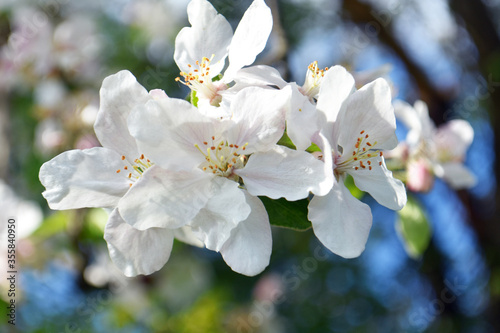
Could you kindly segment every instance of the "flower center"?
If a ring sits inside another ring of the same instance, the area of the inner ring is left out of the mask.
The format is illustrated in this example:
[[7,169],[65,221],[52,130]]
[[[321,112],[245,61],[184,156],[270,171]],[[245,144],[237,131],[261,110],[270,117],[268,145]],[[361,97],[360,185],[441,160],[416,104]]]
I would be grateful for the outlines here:
[[211,143],[204,141],[203,144],[203,148],[196,144],[195,147],[203,154],[205,161],[200,166],[201,169],[209,173],[219,176],[230,178],[234,178],[233,170],[241,168],[246,164],[247,156],[242,153],[246,150],[247,142],[242,146],[229,143],[225,140],[221,140],[218,144],[214,142],[215,138],[213,135],[211,138]]
[[326,71],[328,71],[328,67],[321,69],[318,68],[318,63],[319,62],[315,61],[309,65],[307,70],[306,77],[304,84],[301,89],[301,91],[304,95],[309,97],[311,99],[315,98],[319,94],[320,86]]
[[215,55],[212,55],[210,59],[206,57],[202,58],[201,62],[197,60],[195,65],[187,64],[191,71],[187,72],[180,72],[180,75],[184,78],[178,77],[174,80],[189,87],[191,90],[196,92],[199,98],[208,99],[213,106],[219,106],[222,98],[219,94],[219,91],[227,89],[226,85],[222,83],[213,82],[210,73],[210,64]]
[[145,158],[143,153],[139,158],[135,159],[133,163],[130,163],[126,157],[122,155],[121,159],[126,165],[122,169],[118,169],[115,173],[120,173],[123,171],[126,176],[130,181],[130,186],[132,186],[136,181],[140,179],[140,178],[147,169],[154,165],[149,159]]
[[335,172],[340,173],[344,172],[348,173],[353,171],[362,170],[372,170],[372,167],[376,165],[381,166],[383,153],[382,151],[376,149],[377,142],[369,142],[369,135],[362,129],[354,147],[355,147],[351,154],[345,154],[341,153],[335,157],[335,163],[336,165]]

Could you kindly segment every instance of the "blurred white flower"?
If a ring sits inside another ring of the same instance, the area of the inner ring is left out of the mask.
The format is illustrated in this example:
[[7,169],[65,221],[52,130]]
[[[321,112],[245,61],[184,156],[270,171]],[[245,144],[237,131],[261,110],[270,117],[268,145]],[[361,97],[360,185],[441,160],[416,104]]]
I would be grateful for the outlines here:
[[[12,269],[7,266],[8,262],[7,252],[8,248],[8,230],[9,220],[15,220],[15,225],[15,241],[16,250],[15,255],[15,270],[19,268],[20,259],[26,251],[30,250],[32,246],[23,243],[27,237],[31,235],[39,226],[43,219],[43,215],[41,209],[35,202],[22,199],[0,178],[0,218],[2,222],[0,224],[0,256],[2,259],[0,262],[0,269],[4,272]],[[0,283],[1,287],[8,286],[9,280],[2,279]],[[2,293],[1,297],[7,301],[7,293]]]
[[394,102],[396,117],[407,127],[408,132],[405,142],[408,148],[408,156],[406,161],[408,173],[407,178],[408,189],[415,191],[428,191],[432,186],[432,180],[428,180],[434,176],[442,178],[452,187],[456,189],[469,188],[475,185],[476,178],[463,164],[466,152],[473,140],[474,132],[468,121],[458,119],[452,120],[436,128],[429,116],[427,105],[422,101],[416,101],[413,107],[405,102],[398,100]]

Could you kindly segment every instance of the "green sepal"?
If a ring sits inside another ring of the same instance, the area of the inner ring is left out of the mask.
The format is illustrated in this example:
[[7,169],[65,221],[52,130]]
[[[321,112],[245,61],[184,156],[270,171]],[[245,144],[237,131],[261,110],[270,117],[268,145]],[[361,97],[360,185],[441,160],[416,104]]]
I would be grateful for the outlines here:
[[288,136],[286,131],[285,131],[280,139],[277,143],[277,145],[279,145],[287,147],[291,149],[297,150],[296,149],[296,147]]
[[312,143],[311,146],[310,146],[305,150],[310,153],[311,153],[319,151],[321,151],[321,149],[314,143]]
[[199,99],[196,95],[196,91],[192,90],[190,96],[190,101],[193,106],[197,107],[197,102],[198,104]]
[[216,76],[212,78],[212,82],[220,81],[223,77],[223,75],[221,74],[220,74],[216,75]]
[[405,249],[408,255],[415,259],[419,259],[428,247],[432,236],[432,230],[428,221],[422,208],[415,198],[408,196],[407,204],[398,213],[398,218],[396,222],[396,229],[403,243]]
[[311,228],[311,223],[308,221],[307,216],[309,200],[305,199],[292,202],[282,198],[275,200],[265,197],[259,197],[263,203],[268,213],[271,225],[293,229],[299,231],[304,231]]

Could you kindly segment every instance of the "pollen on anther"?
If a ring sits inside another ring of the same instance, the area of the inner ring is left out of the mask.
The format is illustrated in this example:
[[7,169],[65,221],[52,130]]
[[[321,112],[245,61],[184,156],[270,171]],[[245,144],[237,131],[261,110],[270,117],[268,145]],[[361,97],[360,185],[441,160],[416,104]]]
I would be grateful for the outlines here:
[[205,145],[209,144],[208,143],[204,141],[203,144]]
[[212,136],[212,140],[215,140],[215,138],[216,137]]
[[144,159],[144,154],[141,154],[140,159]]
[[361,135],[364,134],[365,131],[363,129],[360,133]]
[[355,167],[355,170],[358,170],[359,168],[360,167]]
[[[367,161],[368,165],[371,165],[371,161]],[[369,155],[368,154],[368,156],[369,156]]]
[[356,152],[354,150],[352,155],[355,156],[356,154]]
[[126,160],[124,159],[127,157],[123,156],[121,158],[122,160]]
[[128,166],[124,166],[124,170],[128,170]]
[[234,146],[237,150],[239,147],[238,145],[234,145]]
[[372,170],[372,168],[373,167],[369,166],[369,170]]
[[203,170],[206,171],[208,169],[205,167],[203,167]]
[[214,150],[217,148],[213,146],[209,149]]
[[380,160],[379,165],[380,166],[382,166],[382,162]]
[[365,138],[368,138],[369,136],[370,135],[366,134]]
[[371,147],[373,145],[369,142],[366,142],[367,145]]
[[383,152],[381,150],[380,155],[381,156],[383,156]]
[[120,173],[121,171],[122,170],[117,170],[116,173]]

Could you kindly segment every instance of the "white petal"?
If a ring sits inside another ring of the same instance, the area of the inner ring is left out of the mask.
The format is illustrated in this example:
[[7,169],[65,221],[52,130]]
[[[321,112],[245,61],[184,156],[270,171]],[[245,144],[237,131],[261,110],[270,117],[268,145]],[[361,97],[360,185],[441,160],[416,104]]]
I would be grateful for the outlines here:
[[135,229],[124,221],[121,217],[117,209],[115,209],[110,216],[104,231],[104,237],[107,242],[110,256],[115,265],[121,269],[126,276],[130,277],[142,274],[147,275],[155,272],[162,268],[169,259],[173,243],[173,231],[169,229],[157,228],[151,228],[143,231]]
[[229,48],[229,66],[225,72],[224,77],[225,82],[230,82],[238,70],[245,66],[250,65],[254,62],[257,55],[261,53],[264,49],[272,29],[273,21],[271,11],[267,6],[263,0],[254,0],[243,16],[235,32]]
[[175,172],[163,169],[157,166],[153,166],[147,170],[120,201],[118,206],[121,215],[125,221],[137,229],[143,230],[154,227],[169,228],[178,228],[190,222],[213,195],[214,189],[211,176],[198,169],[187,172]]
[[[378,158],[376,162],[372,162],[372,170],[362,169],[350,172],[357,187],[361,190],[369,193],[377,202],[386,207],[395,210],[400,210],[405,205],[407,200],[405,187],[400,180],[393,178],[392,172],[388,170],[383,159],[384,158]],[[379,166],[379,162],[383,162],[381,166]]]
[[416,112],[420,119],[421,127],[421,134],[423,139],[429,138],[434,134],[435,130],[435,126],[433,122],[429,116],[428,108],[426,103],[420,100],[417,100],[414,104],[414,108]]
[[289,108],[288,108],[286,117],[287,127],[287,134],[298,150],[306,150],[311,144],[311,139],[314,134],[319,131],[319,127],[318,114],[314,105],[310,102],[308,97],[304,96],[298,89],[298,86],[294,83],[291,84],[292,90],[292,95]]
[[395,132],[396,124],[394,110],[391,103],[391,91],[389,86],[384,79],[377,79],[350,95],[339,114],[335,127],[338,143],[346,151],[352,151],[363,131],[363,136],[368,135],[367,141],[373,144],[377,143],[374,147],[381,150],[390,150],[396,147],[398,142]]
[[284,133],[285,125],[285,109],[289,101],[291,91],[288,87],[282,90],[268,89],[253,87],[249,87],[239,92],[231,104],[231,109],[233,116],[234,125],[229,129],[226,135],[229,142],[237,145],[242,146],[248,143],[247,152],[261,151],[270,149],[276,144]]
[[239,70],[234,78],[235,84],[242,84],[248,86],[276,86],[282,88],[288,83],[283,80],[278,70],[273,67],[268,66],[264,65],[257,65],[244,68]]
[[364,250],[372,223],[372,216],[369,206],[361,202],[352,196],[341,180],[341,182],[335,184],[330,193],[325,196],[314,196],[309,204],[308,211],[308,219],[312,222],[313,230],[317,238],[330,250],[336,254],[345,258],[354,258],[359,256]]
[[194,144],[199,144],[199,148],[206,152],[203,142],[211,143],[211,137],[215,135],[217,140],[222,130],[216,129],[220,122],[202,115],[199,110],[186,101],[172,98],[165,98],[160,100],[150,101],[144,107],[136,108],[129,118],[130,133],[136,138],[140,150],[153,162],[165,168],[172,165],[181,163],[183,169],[196,167],[204,161],[204,157]]
[[393,105],[394,109],[396,118],[403,123],[405,127],[409,130],[415,130],[421,133],[422,125],[419,116],[416,111],[411,105],[404,101],[400,100],[394,100]]
[[220,73],[225,64],[225,59],[228,53],[228,49],[232,36],[232,28],[226,19],[216,11],[212,5],[207,1],[203,0],[192,0],[188,6],[188,17],[192,27],[186,27],[181,30],[177,36],[175,42],[175,46],[174,59],[181,71],[186,72],[190,72],[194,69],[188,66],[188,64],[195,66],[196,61],[201,62],[203,57],[210,58],[214,56],[210,65],[210,75],[213,77]]
[[322,81],[317,103],[317,110],[323,114],[324,118],[324,133],[329,140],[332,140],[332,125],[336,120],[342,105],[346,100],[355,90],[355,81],[351,74],[346,71],[342,66],[334,66],[327,71]]
[[247,219],[239,223],[238,226],[231,231],[231,235],[220,251],[226,263],[236,272],[249,276],[253,276],[260,273],[268,266],[272,249],[272,239],[271,230],[267,213],[264,206],[260,200],[245,193],[246,199],[251,208],[251,212]]
[[307,197],[310,191],[322,195],[327,194],[332,185],[332,171],[324,168],[325,164],[306,152],[293,150],[277,145],[274,149],[263,153],[259,152],[252,155],[244,168],[236,170],[235,173],[243,178],[244,183],[249,193],[255,196],[263,195],[275,199],[283,197],[291,201],[302,199]]
[[152,98],[148,93],[145,88],[140,85],[129,71],[123,70],[104,79],[100,91],[100,107],[94,127],[96,135],[103,147],[112,149],[121,154],[133,159],[138,155],[136,143],[133,137],[130,135],[127,124],[127,119],[131,111],[137,106],[145,103]]
[[204,243],[197,238],[192,231],[191,227],[189,226],[184,226],[184,227],[173,229],[173,232],[176,239],[187,244],[201,248],[204,247]]
[[117,170],[123,168],[123,163],[119,154],[109,149],[97,147],[86,150],[73,150],[62,153],[42,165],[39,175],[41,183],[46,187],[46,191],[42,193],[51,208],[60,210],[65,209],[73,209],[85,207],[115,207],[120,199],[129,190],[129,181],[123,173],[117,174]]
[[239,222],[246,219],[250,213],[250,206],[246,203],[244,191],[239,188],[239,184],[221,177],[217,177],[214,181],[218,186],[217,191],[214,195],[200,211],[190,224],[193,232],[205,245],[209,250],[219,251],[231,234],[231,230],[237,226]]
[[450,186],[455,189],[463,189],[470,188],[476,185],[477,180],[474,174],[461,163],[446,163],[441,165],[443,169],[443,177]]

